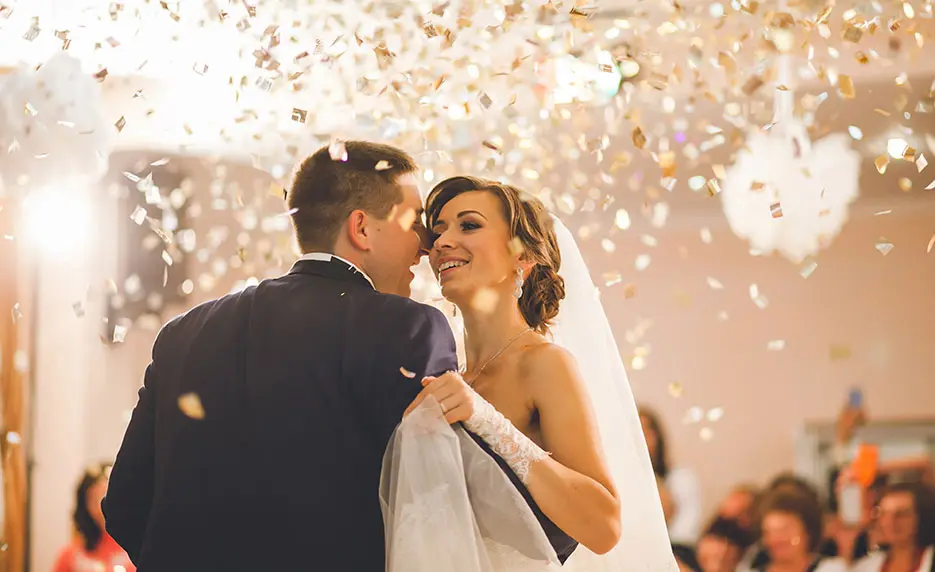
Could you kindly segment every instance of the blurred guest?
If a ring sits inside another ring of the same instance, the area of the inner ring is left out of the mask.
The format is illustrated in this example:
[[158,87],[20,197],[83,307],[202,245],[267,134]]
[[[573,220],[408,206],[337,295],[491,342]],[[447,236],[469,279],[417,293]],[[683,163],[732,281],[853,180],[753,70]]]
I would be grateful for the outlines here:
[[855,572],[932,572],[935,568],[935,559],[933,555],[935,543],[935,491],[931,486],[921,483],[902,483],[888,486],[884,491],[874,516],[883,549],[868,556],[857,562],[854,568]]
[[847,569],[846,563],[839,559],[820,556],[818,552],[819,545],[822,539],[823,516],[821,506],[818,502],[816,496],[780,489],[766,499],[762,507],[760,524],[761,542],[768,556],[768,561],[755,568],[758,572],[822,572],[843,571]]
[[[804,479],[790,472],[786,472],[778,475],[768,484],[753,510],[756,515],[753,530],[755,536],[760,537],[761,533],[760,527],[764,508],[770,499],[777,495],[799,495],[808,499],[809,503],[821,507],[820,497],[816,489]],[[762,542],[758,542],[748,550],[742,561],[740,568],[744,570],[758,570],[763,569],[770,563],[770,556],[768,550],[763,546]]]
[[73,518],[77,534],[75,540],[61,551],[54,565],[53,572],[97,572],[101,571],[114,572],[132,572],[136,570],[125,551],[105,531],[101,502],[106,492],[111,464],[95,464],[87,467],[76,489],[76,503]]
[[708,527],[698,542],[697,549],[697,560],[703,572],[733,572],[738,566],[744,553],[750,545],[751,541],[749,529],[743,526],[735,520],[719,515]]
[[718,517],[734,521],[748,531],[754,531],[757,522],[756,507],[759,496],[759,491],[755,486],[744,484],[733,488],[722,501],[718,509]]
[[697,540],[700,530],[702,515],[700,485],[696,474],[688,468],[671,466],[668,456],[664,431],[657,415],[646,407],[640,407],[640,419],[654,470],[657,476],[665,485],[673,503],[671,518],[667,520],[669,527],[669,534],[673,543],[693,545]]

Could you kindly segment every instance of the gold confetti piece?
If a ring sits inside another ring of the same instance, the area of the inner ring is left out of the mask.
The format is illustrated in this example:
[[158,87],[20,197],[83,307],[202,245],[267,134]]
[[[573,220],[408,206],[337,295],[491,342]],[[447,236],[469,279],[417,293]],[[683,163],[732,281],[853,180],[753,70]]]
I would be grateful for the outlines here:
[[911,191],[912,187],[912,181],[908,178],[902,177],[898,179],[898,186],[903,192],[907,192]]
[[119,133],[123,130],[127,123],[125,117],[121,116],[116,122],[115,124],[115,128],[116,128]]
[[926,251],[928,253],[930,253],[935,245],[935,234],[933,234],[927,246]]
[[930,184],[926,186],[924,190],[931,190],[935,189],[935,180],[933,180]]
[[647,140],[641,128],[639,127],[634,127],[632,134],[632,141],[635,147],[642,150],[646,144]]
[[618,209],[615,216],[615,226],[622,230],[626,230],[630,228],[631,224],[631,219],[629,213],[624,209]]
[[874,213],[873,212],[873,216],[881,216],[888,215],[892,213],[892,209],[886,209],[888,210],[878,211]]
[[713,240],[712,234],[709,228],[705,227],[700,230],[700,235],[701,241],[705,244],[711,244]]
[[766,186],[765,183],[758,181],[753,181],[751,184],[750,190],[754,192],[759,192],[764,190]]
[[874,164],[879,174],[885,174],[887,167],[889,164],[889,157],[886,155],[880,155],[874,160]]
[[863,134],[861,130],[857,127],[852,125],[848,127],[848,131],[852,138],[858,141],[863,138]]
[[407,378],[411,379],[415,378],[416,374],[415,373],[410,371],[403,367],[400,367],[399,370],[402,375]]
[[851,348],[849,346],[840,344],[832,344],[829,349],[829,355],[830,359],[834,361],[838,360],[842,360],[850,358],[852,354]]
[[915,15],[914,9],[909,2],[903,2],[903,11],[905,15],[908,19],[913,19]]
[[917,158],[915,162],[918,172],[921,173],[927,166],[927,160],[924,155],[920,153]]
[[618,272],[612,272],[603,274],[603,279],[605,287],[609,287],[619,283],[623,280],[622,275]]
[[625,299],[631,299],[635,297],[638,292],[637,285],[634,283],[628,283],[623,287],[624,295]]
[[130,217],[137,225],[142,225],[146,218],[147,214],[146,210],[142,206],[137,205],[134,210]]
[[76,317],[80,318],[85,316],[85,310],[82,302],[78,301],[74,303],[73,302],[72,307]]
[[684,391],[682,384],[676,381],[672,381],[668,386],[668,391],[670,395],[674,398],[678,398],[683,395]]
[[874,246],[882,255],[886,256],[894,247],[894,245],[886,239],[881,237]]
[[846,99],[852,99],[856,95],[853,82],[850,76],[842,74],[838,78],[838,82],[839,94]]
[[708,179],[705,185],[707,190],[710,197],[714,197],[721,192],[721,190],[718,179]]
[[124,343],[128,330],[127,326],[120,324],[116,324],[113,331],[112,338],[112,343]]
[[723,418],[724,413],[724,409],[720,407],[716,407],[707,411],[706,417],[709,422],[716,422]]
[[634,266],[637,271],[642,271],[646,269],[650,265],[651,261],[651,256],[647,254],[640,254],[635,258]]
[[162,259],[167,266],[171,266],[173,264],[173,260],[171,256],[167,251],[163,250],[161,255]]
[[188,393],[181,395],[178,399],[178,405],[183,414],[192,419],[201,420],[205,418],[205,411],[199,396],[195,393]]
[[699,432],[699,437],[705,441],[709,441],[713,439],[714,434],[713,430],[709,427],[702,427]]
[[99,71],[93,74],[92,76],[95,80],[99,82],[99,83],[104,81],[108,75],[108,72],[107,68],[104,68]]
[[15,325],[23,316],[22,312],[20,308],[20,305],[17,301],[12,308],[12,321]]
[[[300,123],[305,123],[307,118],[307,111],[299,108],[293,108],[291,117],[293,121]],[[333,157],[332,158],[334,160],[338,160]]]
[[380,160],[375,166],[375,170],[380,171],[382,171],[387,170],[391,168],[391,166],[389,162],[385,160]]
[[507,246],[509,251],[512,256],[519,256],[525,252],[523,245],[519,237],[514,237],[509,241]]
[[783,215],[781,204],[777,202],[770,205],[770,210],[772,218],[781,218]]
[[481,288],[474,296],[471,301],[471,307],[478,312],[484,314],[492,314],[496,308],[499,298],[497,292],[491,288]]
[[859,43],[860,40],[864,32],[858,27],[850,23],[847,23],[845,29],[842,34],[842,39],[848,42]]
[[344,162],[348,160],[348,155],[344,141],[340,140],[334,140],[329,146],[329,154],[332,160]]
[[707,277],[706,280],[709,287],[714,290],[723,290],[724,288],[723,284],[715,278],[711,277]]

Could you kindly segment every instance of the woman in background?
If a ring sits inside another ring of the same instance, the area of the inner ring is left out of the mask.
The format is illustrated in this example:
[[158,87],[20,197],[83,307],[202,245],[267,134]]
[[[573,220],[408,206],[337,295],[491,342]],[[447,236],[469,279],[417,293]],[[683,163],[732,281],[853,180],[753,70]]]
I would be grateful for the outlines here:
[[819,548],[823,535],[823,519],[822,508],[815,496],[799,492],[779,489],[767,498],[762,508],[760,525],[761,535],[761,543],[768,555],[768,561],[753,568],[757,572],[843,572],[847,570],[847,564],[841,559],[824,557],[819,554]]
[[109,572],[135,572],[135,568],[125,552],[105,530],[101,502],[106,492],[111,466],[110,464],[93,464],[86,468],[76,490],[76,504],[73,516],[77,534],[72,543],[61,550],[52,572],[98,572],[102,570]]
[[664,433],[658,416],[653,411],[641,406],[639,413],[645,439],[649,451],[654,472],[659,480],[664,484],[667,495],[672,501],[666,513],[669,534],[672,544],[694,545],[699,538],[702,516],[700,485],[697,475],[688,467],[674,467],[670,465]]
[[883,549],[873,553],[858,561],[854,567],[854,572],[930,572],[935,570],[935,509],[935,491],[932,487],[922,483],[902,483],[888,486],[884,491],[875,512],[875,522]]

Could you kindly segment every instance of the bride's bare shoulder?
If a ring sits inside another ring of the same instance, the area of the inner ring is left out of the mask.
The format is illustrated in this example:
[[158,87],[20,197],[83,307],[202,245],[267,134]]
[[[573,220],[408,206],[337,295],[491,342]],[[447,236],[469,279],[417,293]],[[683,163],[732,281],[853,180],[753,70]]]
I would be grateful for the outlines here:
[[577,386],[580,382],[577,363],[574,357],[563,347],[543,339],[542,343],[533,344],[526,347],[521,356],[520,371],[525,385],[535,392],[535,389],[544,390],[552,390]]

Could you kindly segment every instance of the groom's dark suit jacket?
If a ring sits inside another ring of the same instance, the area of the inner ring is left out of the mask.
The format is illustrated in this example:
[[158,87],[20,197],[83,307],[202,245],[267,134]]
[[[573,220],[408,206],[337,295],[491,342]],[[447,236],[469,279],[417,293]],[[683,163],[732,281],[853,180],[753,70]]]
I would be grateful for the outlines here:
[[[289,274],[194,308],[165,326],[157,338],[136,407],[115,464],[103,505],[108,532],[125,548],[141,572],[248,572],[305,570],[378,572],[384,570],[384,543],[378,484],[385,447],[404,410],[420,391],[420,378],[458,368],[454,341],[445,317],[437,310],[402,297],[377,293],[363,275],[336,259],[330,262],[300,260]],[[198,396],[204,411],[203,419],[191,418],[180,409],[179,397],[191,393]]]

